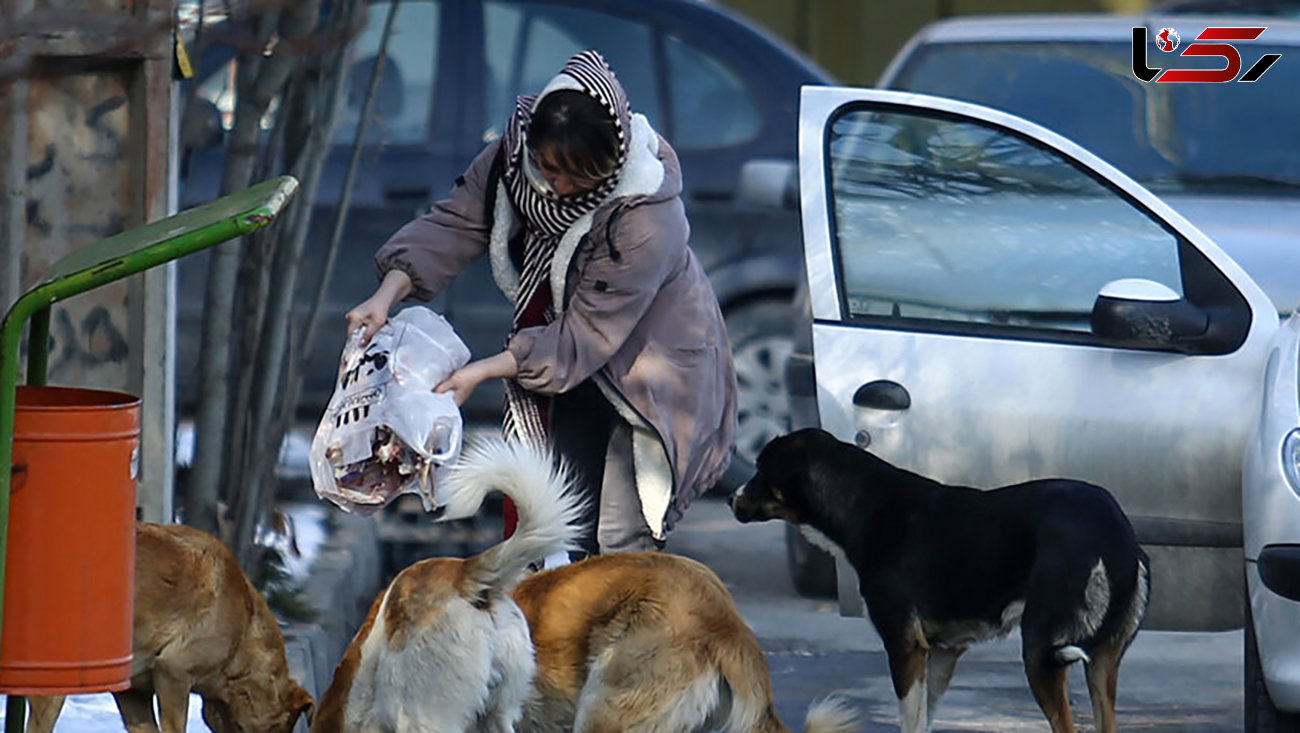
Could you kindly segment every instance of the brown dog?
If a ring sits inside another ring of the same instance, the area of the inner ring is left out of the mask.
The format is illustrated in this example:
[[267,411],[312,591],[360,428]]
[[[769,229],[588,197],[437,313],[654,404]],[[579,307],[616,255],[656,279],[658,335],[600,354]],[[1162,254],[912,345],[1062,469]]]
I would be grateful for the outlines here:
[[[203,698],[203,721],[216,733],[289,733],[302,713],[310,714],[314,703],[309,693],[290,678],[282,633],[267,604],[240,569],[235,558],[220,541],[205,532],[185,526],[137,523],[136,542],[132,677],[130,690],[113,694],[128,732],[159,731],[153,712],[153,698],[156,693],[163,733],[184,733],[191,689]],[[34,733],[51,732],[63,703],[63,697],[30,698],[32,713],[29,729]]]
[[[442,518],[472,515],[489,491],[505,492],[518,506],[519,527],[509,539],[471,558],[429,558],[406,567],[379,596],[336,669],[312,727],[313,733],[505,731],[696,731],[709,723],[737,733],[787,731],[776,716],[765,656],[720,580],[704,566],[686,558],[654,553],[603,556],[524,578],[527,564],[574,545],[579,511],[564,472],[555,469],[550,458],[494,439],[471,446],[439,485],[439,496],[448,503]],[[814,704],[808,715],[808,730],[835,733],[853,728],[852,715],[837,701]]]
[[[519,730],[552,732],[659,731],[666,733],[708,730],[768,732],[789,731],[775,711],[771,681],[764,653],[720,579],[707,567],[691,559],[664,553],[627,553],[600,556],[529,576],[512,593],[528,619],[536,652],[537,673]],[[830,698],[812,704],[806,716],[807,731],[836,733],[856,728],[855,716],[843,703]]]
[[[518,731],[595,733],[632,732],[684,733],[700,730],[766,733],[788,732],[777,716],[765,656],[721,581],[706,566],[682,557],[657,553],[628,553],[596,557],[524,578],[509,596],[470,604],[485,555],[468,559],[432,558],[408,566],[376,600],[369,616],[340,663],[312,728],[313,733],[388,731]],[[855,728],[854,715],[838,701],[816,702],[807,713],[807,731],[841,733]]]

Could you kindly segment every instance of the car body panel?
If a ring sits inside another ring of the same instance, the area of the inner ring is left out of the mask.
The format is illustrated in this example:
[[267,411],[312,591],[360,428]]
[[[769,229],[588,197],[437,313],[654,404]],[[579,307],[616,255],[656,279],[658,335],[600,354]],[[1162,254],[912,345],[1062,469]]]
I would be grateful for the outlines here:
[[[954,100],[894,91],[835,88],[805,88],[801,118],[801,195],[820,425],[842,439],[864,443],[888,460],[941,481],[988,488],[1037,477],[1064,476],[1096,482],[1113,491],[1146,542],[1174,536],[1210,537],[1209,547],[1173,547],[1174,556],[1190,555],[1161,568],[1166,580],[1156,584],[1149,623],[1170,628],[1240,624],[1240,612],[1213,608],[1217,598],[1240,598],[1240,473],[1242,450],[1255,418],[1240,406],[1260,404],[1260,372],[1279,318],[1267,296],[1235,262],[1176,211],[1127,176],[1069,140],[1014,115]],[[865,322],[847,316],[828,200],[827,145],[828,119],[850,105],[976,121],[1037,142],[1107,183],[1114,195],[1179,235],[1226,277],[1250,307],[1250,331],[1237,349],[1219,356],[1198,356],[1080,343],[1041,341],[1018,334],[1002,339],[995,330],[966,334],[942,328],[914,328],[906,322]],[[854,395],[865,384],[879,380],[894,382],[908,391],[912,401],[905,411],[855,406]],[[1227,595],[1191,598],[1177,578],[1180,569],[1210,575],[1237,586],[1214,589]]]
[[[1212,26],[1254,26],[1267,28],[1256,41],[1237,43],[1244,69],[1268,51],[1291,59],[1300,49],[1300,24],[1273,11],[1253,16],[1239,3],[1202,4],[1202,10],[1228,11],[1197,15],[1195,7],[1166,7],[1143,15],[1073,14],[956,17],[930,24],[912,37],[880,75],[878,86],[944,94],[1015,111],[1108,154],[1140,180],[1230,255],[1270,297],[1280,318],[1290,318],[1260,363],[1261,400],[1237,406],[1254,417],[1242,463],[1240,534],[1256,646],[1245,657],[1258,657],[1269,700],[1252,684],[1256,673],[1248,668],[1247,701],[1247,723],[1290,726],[1294,720],[1271,717],[1270,709],[1300,713],[1300,605],[1269,590],[1261,582],[1256,560],[1266,545],[1300,545],[1300,499],[1282,471],[1281,443],[1300,422],[1296,404],[1296,322],[1291,314],[1300,304],[1300,182],[1295,127],[1286,122],[1296,117],[1296,67],[1284,61],[1271,67],[1263,85],[1144,85],[1133,79],[1127,64],[1133,27],[1146,26],[1149,40],[1163,26],[1180,30],[1186,46],[1200,29]],[[1171,555],[1216,553],[1212,548],[1152,548],[1153,568],[1174,566],[1179,578],[1158,580],[1156,584],[1181,583],[1197,591],[1195,604],[1233,582],[1219,561],[1191,569]],[[1046,69],[1069,69],[1066,59],[1079,59],[1087,47],[1110,47],[1113,62],[1100,67],[1091,55],[1083,62],[1110,75],[1111,96],[1102,96],[1108,87],[1097,78],[1095,87],[1061,84]],[[1161,114],[1160,94],[1202,100],[1179,115],[1156,120],[1149,113]],[[1151,66],[1206,66],[1177,61],[1149,46],[1146,59]],[[1107,103],[1137,107],[1137,99],[1146,99],[1146,115],[1127,116]],[[1178,143],[1163,149],[1155,139],[1172,124]],[[969,61],[958,75],[942,72],[965,53]],[[1221,180],[1196,174],[1216,170],[1230,175]],[[1004,74],[1018,74],[1015,86],[1007,87]],[[807,404],[793,401],[796,411],[808,412]],[[1260,134],[1245,131],[1261,120]],[[920,71],[930,57],[930,75]],[[1201,426],[1193,424],[1185,432],[1199,432]],[[1195,176],[1184,185],[1183,173]]]
[[1270,697],[1277,707],[1284,710],[1300,711],[1300,646],[1294,643],[1300,624],[1300,603],[1279,596],[1261,582],[1256,562],[1262,549],[1269,545],[1300,545],[1300,495],[1287,479],[1283,467],[1283,442],[1288,434],[1300,426],[1300,316],[1292,315],[1278,332],[1270,351],[1264,378],[1265,390],[1262,407],[1248,447],[1243,467],[1244,550],[1247,563],[1248,590],[1260,661]]
[[1292,315],[1277,332],[1269,352],[1263,376],[1264,390],[1243,465],[1243,485],[1247,490],[1243,497],[1243,513],[1252,518],[1243,535],[1245,555],[1249,562],[1257,559],[1263,547],[1270,544],[1300,544],[1300,496],[1287,480],[1283,467],[1283,443],[1288,433],[1300,425],[1300,387],[1296,384],[1300,373],[1300,315]]

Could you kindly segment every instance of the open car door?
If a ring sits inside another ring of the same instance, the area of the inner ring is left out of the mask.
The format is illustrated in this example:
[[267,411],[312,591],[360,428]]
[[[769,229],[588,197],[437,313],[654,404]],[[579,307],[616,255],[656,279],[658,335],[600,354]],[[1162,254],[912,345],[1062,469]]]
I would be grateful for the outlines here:
[[[948,99],[893,91],[807,87],[801,95],[800,185],[818,406],[822,427],[909,470],[949,483],[987,488],[1059,475],[1108,487],[1121,503],[1153,560],[1153,598],[1145,625],[1152,628],[1211,630],[1242,625],[1241,469],[1249,429],[1259,413],[1264,360],[1280,319],[1264,292],[1217,246],[1153,194],[1086,150],[1047,129],[1006,113]],[[855,580],[840,583],[842,610],[860,613]]]

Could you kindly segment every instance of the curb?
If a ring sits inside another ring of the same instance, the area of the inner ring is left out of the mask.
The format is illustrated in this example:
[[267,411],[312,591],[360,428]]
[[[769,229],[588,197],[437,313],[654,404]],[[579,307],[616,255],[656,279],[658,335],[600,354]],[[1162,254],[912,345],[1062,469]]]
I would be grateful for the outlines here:
[[[382,582],[382,565],[378,525],[372,518],[331,511],[328,522],[329,535],[320,548],[303,588],[308,603],[319,612],[318,620],[311,623],[292,623],[282,626],[291,675],[318,701],[331,682],[334,669],[369,610]],[[295,731],[306,731],[306,723],[301,719]]]

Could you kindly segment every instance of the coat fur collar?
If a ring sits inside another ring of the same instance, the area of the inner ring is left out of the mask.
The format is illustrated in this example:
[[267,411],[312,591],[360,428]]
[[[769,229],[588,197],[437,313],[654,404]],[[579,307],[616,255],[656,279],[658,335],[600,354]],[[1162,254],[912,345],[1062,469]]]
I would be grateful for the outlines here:
[[[569,266],[583,237],[589,232],[595,214],[616,200],[632,196],[648,196],[658,192],[663,183],[665,175],[664,165],[659,158],[659,137],[643,114],[633,114],[632,119],[631,148],[624,172],[617,186],[600,206],[579,218],[560,239],[551,268],[550,279],[554,308],[563,303]],[[508,243],[520,225],[503,183],[499,181],[489,245],[492,274],[495,282],[512,304],[517,300],[520,274],[511,260]]]

